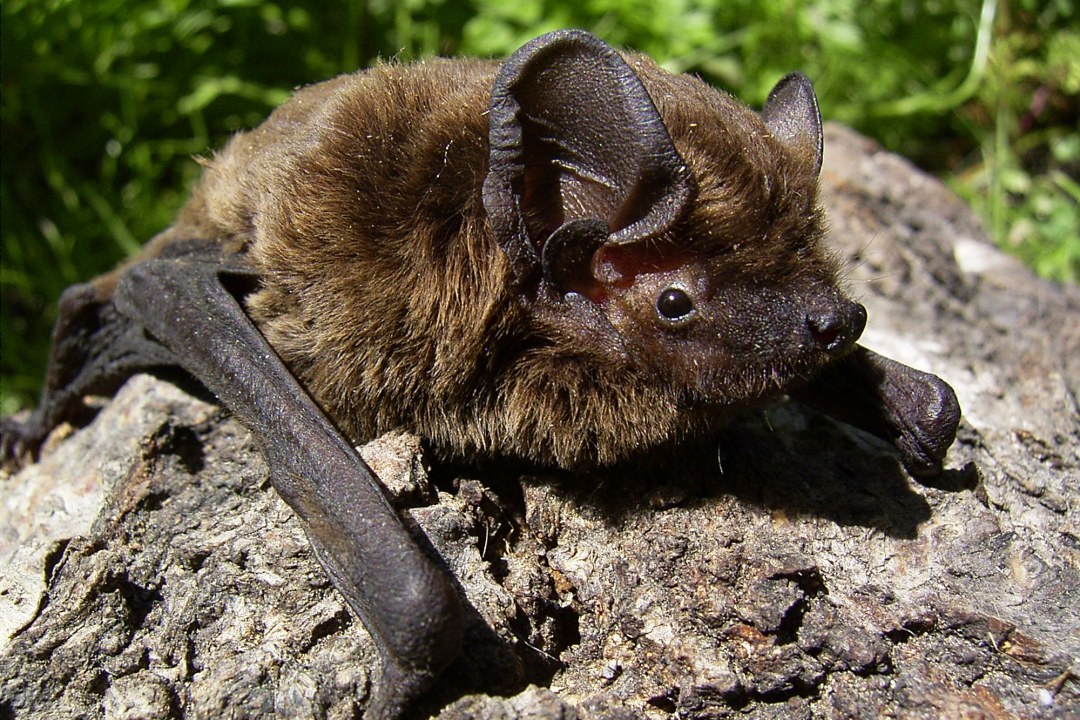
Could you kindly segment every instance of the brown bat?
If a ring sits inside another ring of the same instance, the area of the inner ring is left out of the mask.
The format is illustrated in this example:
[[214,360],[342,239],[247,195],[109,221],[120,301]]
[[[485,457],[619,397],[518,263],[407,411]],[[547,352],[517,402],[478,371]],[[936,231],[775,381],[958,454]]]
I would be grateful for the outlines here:
[[866,312],[839,290],[836,263],[823,248],[824,220],[816,199],[822,152],[821,120],[810,81],[796,72],[777,83],[760,115],[695,78],[666,73],[646,57],[614,50],[586,32],[560,30],[527,43],[504,63],[439,59],[411,66],[386,65],[303,89],[255,130],[238,136],[212,161],[174,226],[152,241],[140,259],[64,294],[43,400],[27,423],[4,422],[4,456],[33,452],[51,428],[74,415],[87,393],[109,392],[134,371],[178,364],[205,385],[253,431],[268,459],[274,487],[302,518],[320,562],[377,641],[385,666],[368,716],[396,718],[460,650],[463,605],[449,579],[411,538],[352,445],[399,427],[421,435],[440,457],[466,461],[493,457],[580,473],[648,456],[675,445],[711,437],[732,413],[789,393],[893,442],[914,474],[936,474],[960,420],[956,396],[945,382],[857,347]]

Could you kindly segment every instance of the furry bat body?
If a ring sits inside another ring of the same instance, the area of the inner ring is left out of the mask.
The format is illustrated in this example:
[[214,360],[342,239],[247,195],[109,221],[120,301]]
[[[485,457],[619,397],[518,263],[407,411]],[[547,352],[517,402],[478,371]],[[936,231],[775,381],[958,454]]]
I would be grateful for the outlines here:
[[913,473],[934,474],[954,436],[960,410],[948,384],[855,346],[866,312],[838,290],[836,265],[822,247],[823,219],[815,199],[821,159],[821,125],[813,90],[801,74],[781,79],[760,115],[691,77],[670,75],[642,56],[618,53],[586,33],[562,30],[531,41],[504,63],[442,59],[413,66],[384,66],[303,89],[256,130],[238,136],[213,160],[175,225],[153,241],[139,260],[64,295],[43,403],[27,423],[4,422],[5,455],[31,450],[91,392],[108,392],[135,370],[179,364],[215,393],[261,440],[275,487],[304,520],[319,560],[374,636],[385,661],[371,717],[396,717],[458,651],[462,626],[460,600],[449,581],[409,536],[351,445],[398,427],[418,433],[443,458],[497,457],[578,471],[608,466],[712,434],[731,413],[788,392],[895,443]]

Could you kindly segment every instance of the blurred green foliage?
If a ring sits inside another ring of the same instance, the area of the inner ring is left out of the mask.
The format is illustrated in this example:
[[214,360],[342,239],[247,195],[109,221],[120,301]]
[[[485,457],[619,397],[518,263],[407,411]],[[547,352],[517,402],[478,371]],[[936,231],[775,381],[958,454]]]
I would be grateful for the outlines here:
[[193,158],[220,146],[235,131],[256,124],[295,87],[368,65],[378,57],[407,60],[432,54],[502,56],[543,31],[564,27],[588,28],[609,42],[648,52],[672,70],[693,72],[758,106],[778,77],[797,67],[814,79],[825,116],[852,125],[945,178],[983,213],[993,236],[1048,277],[1075,283],[1080,276],[1080,135],[1080,39],[1075,0],[667,0],[418,0],[350,0],[340,3],[233,0],[5,0],[0,9],[2,160],[0,211],[3,244],[0,268],[0,410],[4,415],[33,402],[47,351],[56,298],[63,288],[108,269],[169,223],[199,170]]

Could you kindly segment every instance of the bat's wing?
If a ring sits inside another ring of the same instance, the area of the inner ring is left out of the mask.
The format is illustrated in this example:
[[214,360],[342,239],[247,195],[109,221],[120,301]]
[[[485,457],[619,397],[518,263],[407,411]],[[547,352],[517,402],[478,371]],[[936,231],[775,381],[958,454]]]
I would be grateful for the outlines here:
[[4,431],[9,450],[20,442],[31,446],[87,392],[114,388],[128,374],[155,366],[177,364],[211,390],[256,436],[267,458],[273,486],[303,520],[309,538],[323,567],[376,640],[383,658],[383,675],[366,717],[392,718],[401,716],[409,703],[459,651],[464,625],[460,598],[447,576],[420,548],[389,504],[375,476],[290,373],[223,283],[249,284],[256,279],[241,267],[225,268],[214,250],[146,260],[120,272],[106,284],[79,286],[65,295],[47,391],[37,414],[22,429],[10,424]]
[[896,447],[906,468],[916,477],[931,477],[940,473],[945,454],[955,438],[960,418],[960,408],[954,390],[939,377],[907,366],[858,346],[851,354],[830,366],[809,385],[793,394],[796,398],[852,425],[893,443]]
[[83,401],[87,395],[111,395],[134,373],[177,364],[174,357],[167,348],[147,337],[139,325],[117,311],[111,300],[114,278],[106,276],[93,282],[71,286],[61,295],[43,390],[38,406],[29,418],[22,420],[7,418],[0,419],[0,460],[5,462],[24,456],[33,456],[52,429],[66,421],[80,422],[86,413]]

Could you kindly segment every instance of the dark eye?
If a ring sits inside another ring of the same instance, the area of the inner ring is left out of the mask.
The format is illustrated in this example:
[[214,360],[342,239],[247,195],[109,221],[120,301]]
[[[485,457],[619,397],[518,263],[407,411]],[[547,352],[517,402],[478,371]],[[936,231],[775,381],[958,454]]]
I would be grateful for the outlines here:
[[662,317],[668,320],[679,320],[690,314],[694,309],[693,303],[689,296],[682,290],[678,288],[667,288],[657,298],[656,307]]

